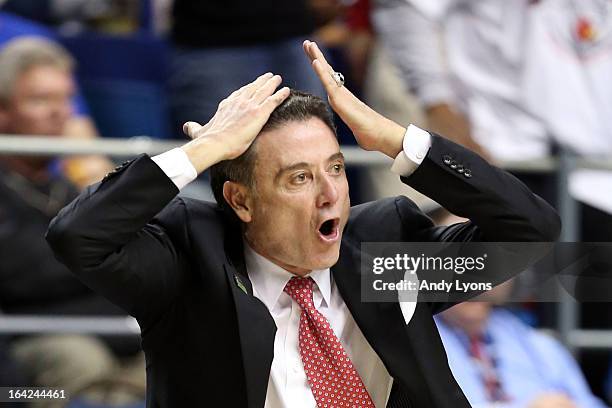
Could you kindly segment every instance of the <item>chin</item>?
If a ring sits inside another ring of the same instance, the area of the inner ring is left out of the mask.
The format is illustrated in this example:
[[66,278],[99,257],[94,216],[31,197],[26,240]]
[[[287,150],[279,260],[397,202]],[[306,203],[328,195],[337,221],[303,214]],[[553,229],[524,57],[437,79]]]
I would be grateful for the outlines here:
[[339,248],[334,248],[333,251],[328,251],[328,253],[322,254],[318,257],[312,261],[312,266],[308,269],[317,270],[326,269],[331,267],[336,264],[339,258]]

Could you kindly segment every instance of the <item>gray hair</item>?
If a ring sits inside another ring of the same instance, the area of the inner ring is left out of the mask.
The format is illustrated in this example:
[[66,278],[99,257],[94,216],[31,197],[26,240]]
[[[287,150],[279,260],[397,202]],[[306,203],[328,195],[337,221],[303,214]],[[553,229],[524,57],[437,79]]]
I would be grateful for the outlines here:
[[51,66],[70,71],[74,68],[75,62],[68,52],[60,45],[52,41],[42,37],[32,36],[22,36],[9,41],[0,51],[0,103],[4,104],[9,101],[12,95],[14,85],[20,76],[31,68],[41,66]]

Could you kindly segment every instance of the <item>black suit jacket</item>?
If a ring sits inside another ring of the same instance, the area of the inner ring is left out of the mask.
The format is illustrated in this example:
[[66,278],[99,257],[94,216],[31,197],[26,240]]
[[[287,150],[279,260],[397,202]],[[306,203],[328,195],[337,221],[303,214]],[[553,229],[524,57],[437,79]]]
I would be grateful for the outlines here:
[[[52,221],[47,237],[58,258],[88,285],[136,317],[142,329],[142,343],[147,363],[147,407],[190,407],[199,406],[264,407],[276,327],[265,305],[252,294],[252,287],[244,267],[240,234],[228,224],[215,204],[175,197],[178,189],[149,157],[142,156],[117,169],[100,183],[90,187]],[[432,146],[422,164],[404,181],[457,214],[469,218],[471,222],[438,228],[408,199],[403,197],[389,198],[353,207],[343,235],[338,263],[331,268],[334,280],[355,321],[394,379],[394,388],[388,405],[408,407],[469,407],[468,402],[452,376],[432,315],[450,305],[419,303],[410,322],[406,326],[398,303],[365,303],[360,301],[360,243],[366,241],[555,241],[561,225],[555,211],[512,176],[490,165],[473,153],[438,136],[432,134]]]

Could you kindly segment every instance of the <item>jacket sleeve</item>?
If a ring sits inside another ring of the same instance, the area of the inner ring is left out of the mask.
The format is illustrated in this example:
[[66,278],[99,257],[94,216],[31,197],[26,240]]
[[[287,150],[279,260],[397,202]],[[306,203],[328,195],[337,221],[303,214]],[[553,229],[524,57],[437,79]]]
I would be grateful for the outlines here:
[[[432,145],[424,161],[409,177],[402,177],[402,181],[429,197],[454,214],[467,218],[468,222],[446,226],[436,226],[423,222],[409,240],[415,241],[468,242],[508,242],[549,243],[557,240],[561,229],[560,219],[555,210],[542,199],[533,193],[520,181],[510,174],[491,165],[473,152],[432,133]],[[529,265],[529,261],[539,259],[549,249],[550,245],[523,245],[518,248],[500,244],[496,247],[498,256],[512,265],[491,271],[485,269],[486,275],[476,273],[457,275],[456,279],[468,282],[490,282],[496,285],[508,279]],[[397,211],[405,230],[414,231],[415,206],[409,199],[400,199],[395,201]],[[468,292],[464,294],[454,293],[451,301],[432,303],[432,311],[437,313],[459,302],[475,296],[481,292]]]
[[432,144],[425,159],[409,177],[402,177],[403,182],[437,202],[452,213],[470,220],[470,222],[446,227],[438,227],[426,232],[431,240],[444,241],[463,241],[467,240],[501,242],[552,242],[557,240],[561,227],[560,218],[554,209],[542,199],[533,193],[517,178],[503,170],[491,165],[475,153],[436,134],[432,134]]
[[148,156],[143,155],[131,162],[127,162],[110,173],[99,183],[89,187],[51,221],[46,237],[58,260],[62,262],[87,285],[138,319],[142,326],[154,321],[174,300],[185,281],[187,260],[183,250],[187,234],[184,219],[184,203],[178,199],[171,201],[179,191],[174,184]]

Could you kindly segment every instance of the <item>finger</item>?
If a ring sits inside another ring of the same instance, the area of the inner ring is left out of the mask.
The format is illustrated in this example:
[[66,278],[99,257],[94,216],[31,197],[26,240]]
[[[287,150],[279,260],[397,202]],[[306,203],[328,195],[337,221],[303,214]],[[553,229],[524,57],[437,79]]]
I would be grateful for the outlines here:
[[271,114],[273,110],[281,104],[290,94],[290,90],[287,86],[282,88],[266,98],[262,105],[263,108],[266,114]]
[[247,98],[251,98],[255,92],[267,83],[273,78],[278,75],[274,75],[269,72],[264,74],[259,77],[253,82],[246,87],[240,96]]
[[237,97],[242,96],[251,97],[254,92],[263,84],[274,75],[268,71],[267,73],[263,74],[257,78],[253,81],[243,86],[237,90],[232,93],[227,99],[233,99]]
[[190,122],[186,122],[183,126],[183,131],[186,135],[192,139],[196,137],[197,136],[195,136],[198,131],[204,127],[198,123],[193,121],[188,121]]
[[330,71],[334,71],[333,70],[331,66],[327,61],[322,52],[319,48],[317,44],[314,42],[310,42],[307,46],[308,50],[308,55],[312,62],[316,61],[314,60],[319,60],[323,65],[326,68]]
[[309,59],[312,64],[313,59],[315,59],[311,56],[310,49],[310,45],[311,41],[307,40],[306,39],[303,43],[303,49],[306,55]]
[[345,87],[339,87],[338,85],[332,76],[330,69],[323,64],[319,59],[315,59],[312,64],[316,74],[323,85],[328,95],[337,91]]
[[316,59],[316,56],[314,54],[312,45],[315,44],[311,41],[307,40],[305,40],[303,44],[303,47],[306,54],[309,59],[310,59],[311,63]]
[[268,97],[272,95],[276,89],[281,83],[283,79],[278,75],[276,75],[270,78],[253,93],[252,98],[255,103],[259,104],[265,101]]

